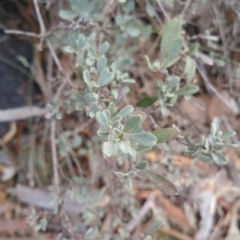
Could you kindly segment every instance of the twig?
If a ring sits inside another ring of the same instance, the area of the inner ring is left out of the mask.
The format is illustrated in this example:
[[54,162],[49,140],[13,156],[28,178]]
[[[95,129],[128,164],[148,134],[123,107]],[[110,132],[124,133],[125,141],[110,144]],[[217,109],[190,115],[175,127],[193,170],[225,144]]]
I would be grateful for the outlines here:
[[199,72],[204,81],[204,82],[209,89],[209,90],[215,94],[216,94],[217,98],[218,96],[220,100],[230,109],[231,109],[232,112],[235,113],[235,111],[228,101],[225,99],[223,97],[210,82],[210,80],[207,75],[205,70],[203,64],[199,62],[198,61],[196,65]]
[[12,109],[0,110],[0,122],[12,121],[21,120],[33,117],[42,116],[46,114],[47,113],[47,109],[45,108],[41,108],[33,106],[27,106],[25,107],[14,108]]
[[187,0],[187,2],[186,2],[181,14],[181,19],[183,20],[187,11],[187,9],[188,9],[190,5],[192,0]]
[[74,86],[70,79],[65,73],[61,64],[55,52],[55,51],[52,46],[49,40],[47,40],[47,44],[50,51],[57,66],[62,73],[66,79],[67,81],[71,86],[73,88]]
[[38,2],[37,0],[33,0],[34,5],[38,20],[40,27],[41,34],[44,34],[46,31],[42,16],[41,15],[39,7]]
[[60,181],[58,171],[58,161],[57,157],[56,140],[55,136],[56,134],[56,121],[54,120],[52,121],[51,122],[51,149],[52,153],[53,171],[54,184],[58,197],[60,193]]
[[152,207],[157,192],[155,191],[153,191],[149,196],[147,200],[142,207],[138,216],[130,221],[127,225],[126,227],[127,231],[131,232],[139,225],[142,220],[150,210]]
[[161,2],[162,1],[157,0],[157,2],[164,15],[167,20],[170,20],[169,14],[167,13]]

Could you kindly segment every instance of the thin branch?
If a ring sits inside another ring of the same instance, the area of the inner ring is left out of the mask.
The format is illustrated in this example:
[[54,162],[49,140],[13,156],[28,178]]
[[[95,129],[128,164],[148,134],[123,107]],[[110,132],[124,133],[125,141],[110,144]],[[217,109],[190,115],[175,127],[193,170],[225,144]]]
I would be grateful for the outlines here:
[[188,9],[190,5],[192,0],[187,0],[187,2],[186,2],[181,14],[181,19],[183,20]]
[[200,72],[201,77],[203,78],[204,82],[209,89],[211,91],[215,94],[216,94],[217,98],[218,96],[220,100],[230,109],[231,109],[232,112],[235,113],[235,110],[231,105],[217,90],[211,83],[210,80],[207,75],[206,72],[202,63],[197,62],[197,66],[196,64],[199,74]]
[[46,30],[45,25],[43,21],[42,15],[41,15],[39,7],[38,2],[37,0],[33,0],[34,5],[38,20],[40,26],[40,30],[42,35],[45,34]]
[[157,0],[157,2],[166,19],[169,20],[170,20],[169,14],[167,13],[164,7],[161,2],[162,1]]
[[42,116],[46,114],[48,110],[46,108],[42,108],[31,106],[28,106],[24,107],[14,108],[12,109],[0,110],[0,122],[12,121],[21,120],[33,117]]
[[56,121],[54,120],[52,121],[51,122],[51,149],[52,153],[53,171],[54,184],[58,197],[60,194],[60,181],[58,171],[58,161],[57,157],[56,140]]

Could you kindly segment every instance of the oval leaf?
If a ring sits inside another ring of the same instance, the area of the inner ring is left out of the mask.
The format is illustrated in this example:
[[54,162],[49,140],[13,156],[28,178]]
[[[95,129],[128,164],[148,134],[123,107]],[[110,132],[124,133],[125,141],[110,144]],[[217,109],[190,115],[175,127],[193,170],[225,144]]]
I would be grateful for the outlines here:
[[152,132],[152,134],[154,134],[155,135],[157,139],[157,143],[162,143],[167,142],[173,139],[177,136],[177,130],[174,128],[166,128],[162,129],[159,129]]
[[142,116],[140,115],[136,115],[129,117],[126,121],[124,125],[123,132],[125,132],[131,130],[140,125],[140,124],[142,120]]
[[195,85],[190,84],[190,85],[185,86],[175,91],[174,93],[179,96],[183,96],[190,95],[194,94],[199,91],[199,87]]
[[119,111],[117,115],[121,115],[123,117],[128,115],[132,113],[134,110],[133,106],[129,105],[126,106]]
[[129,139],[141,144],[142,145],[148,147],[152,147],[156,144],[157,140],[157,139],[153,134],[147,133],[140,133],[138,134],[125,134],[125,136]]
[[153,96],[155,97],[146,97],[142,99],[136,103],[136,106],[139,107],[145,108],[150,106],[158,99],[157,96]]

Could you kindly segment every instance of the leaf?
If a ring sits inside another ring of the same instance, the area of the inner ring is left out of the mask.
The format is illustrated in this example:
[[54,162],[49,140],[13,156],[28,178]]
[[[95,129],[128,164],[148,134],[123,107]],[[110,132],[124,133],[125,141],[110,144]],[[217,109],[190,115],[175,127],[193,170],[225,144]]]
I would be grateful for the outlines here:
[[129,171],[128,173],[128,177],[131,178],[132,178],[136,177],[137,173],[134,171]]
[[180,78],[176,76],[170,76],[172,77],[168,77],[167,80],[168,80],[167,89],[170,89],[175,87],[179,84],[180,80]]
[[213,153],[213,151],[211,154],[213,158],[213,160],[217,163],[223,164],[227,164],[227,160],[224,155],[218,152]]
[[109,44],[108,42],[104,42],[101,46],[101,47],[99,51],[99,56],[101,56],[105,54],[108,50],[110,45]]
[[114,80],[114,75],[111,71],[110,73],[109,70],[106,66],[101,72],[97,81],[97,85],[100,87],[106,86],[107,85],[112,82],[113,78]]
[[90,91],[92,89],[91,84],[91,79],[89,70],[84,70],[83,73],[83,79]]
[[104,113],[106,112],[102,112],[100,111],[96,113],[96,119],[98,123],[102,126],[108,126],[109,124],[108,120],[109,122],[108,116]]
[[179,195],[179,192],[175,185],[170,181],[166,178],[160,174],[151,172],[147,170],[142,170],[142,172],[144,172],[157,187],[164,192],[170,195]]
[[181,31],[181,23],[178,19],[174,19],[170,21],[163,27],[163,28],[160,52],[161,54],[160,58],[161,68],[164,69],[169,67],[179,60],[178,56],[181,50],[183,43],[183,39],[184,38],[180,37]]
[[151,235],[152,234],[162,225],[162,222],[160,220],[156,220],[152,222],[148,229],[146,233],[147,234]]
[[211,135],[214,136],[215,136],[219,127],[220,123],[220,119],[216,117],[215,117],[212,122],[211,125]]
[[59,17],[65,20],[73,19],[74,18],[78,16],[78,14],[73,12],[74,11],[68,10],[60,10],[59,13]]
[[128,115],[132,113],[134,110],[133,106],[129,105],[126,106],[119,111],[117,115],[119,115],[123,116],[123,117]]
[[190,95],[194,94],[199,91],[199,87],[195,85],[191,84],[186,86],[185,86],[175,91],[174,93],[179,96],[183,96]]
[[138,169],[142,170],[146,168],[147,166],[147,162],[146,161],[142,161],[138,163],[135,167]]
[[107,61],[106,57],[104,56],[102,56],[98,58],[97,63],[97,72],[100,73],[101,73],[102,70],[106,67]]
[[103,152],[107,157],[111,157],[113,153],[112,151],[114,146],[112,145],[115,145],[111,142],[104,142],[103,147]]
[[221,137],[222,140],[226,140],[230,138],[231,138],[231,137],[236,135],[236,132],[234,131],[230,131],[230,132],[223,134]]
[[183,40],[184,39],[180,38],[169,43],[168,48],[169,49],[164,49],[161,51],[160,64],[162,69],[165,69],[171,66],[179,60],[179,54],[181,51],[181,49],[183,44]]
[[145,108],[150,106],[158,99],[157,96],[153,96],[155,97],[146,97],[140,100],[136,103],[136,106],[139,107]]
[[75,49],[71,46],[67,45],[69,46],[64,46],[63,49],[65,52],[70,53],[75,53]]
[[148,2],[150,1],[147,1],[146,6],[146,11],[151,18],[155,16],[155,8]]
[[157,139],[157,143],[162,143],[167,142],[173,139],[177,136],[177,130],[174,128],[166,128],[162,129],[159,129],[152,132],[152,134],[154,134],[155,135]]
[[125,184],[126,184],[126,188],[129,189],[131,189],[132,185],[130,180],[131,179],[127,178]]
[[139,114],[140,115],[135,115],[128,118],[124,124],[123,132],[125,132],[131,130],[140,125],[140,124],[142,120],[142,116]]
[[134,141],[143,145],[143,146],[152,147],[156,144],[157,140],[157,139],[153,134],[149,133],[145,133],[131,134],[127,134],[126,132],[125,136],[129,139]]
[[186,58],[186,63],[184,71],[185,77],[186,75],[186,80],[187,84],[190,84],[193,79],[194,76],[196,71],[196,64],[194,60],[188,56]]

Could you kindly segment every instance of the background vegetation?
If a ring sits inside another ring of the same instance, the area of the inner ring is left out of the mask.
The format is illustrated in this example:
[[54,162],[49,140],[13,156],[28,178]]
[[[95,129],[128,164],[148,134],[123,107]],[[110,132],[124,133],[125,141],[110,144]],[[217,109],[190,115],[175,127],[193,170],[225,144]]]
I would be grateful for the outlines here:
[[[2,206],[0,224],[0,234],[4,237],[15,236],[34,239],[140,239],[144,240],[159,239],[194,239],[198,240],[213,239],[238,239],[240,233],[237,225],[240,190],[238,136],[240,127],[239,120],[239,22],[240,6],[238,1],[171,0],[127,1],[72,0],[46,1],[28,0],[20,2],[12,0],[1,3],[1,26],[3,42],[12,39],[22,42],[30,42],[33,47],[32,59],[17,50],[12,59],[1,56],[0,61],[22,72],[28,80],[24,103],[20,105],[2,105],[0,112],[0,121],[11,123],[10,130],[2,134],[0,158]],[[2,86],[9,86],[3,77]],[[13,44],[8,47],[12,52]]]

